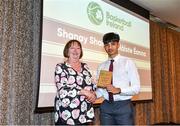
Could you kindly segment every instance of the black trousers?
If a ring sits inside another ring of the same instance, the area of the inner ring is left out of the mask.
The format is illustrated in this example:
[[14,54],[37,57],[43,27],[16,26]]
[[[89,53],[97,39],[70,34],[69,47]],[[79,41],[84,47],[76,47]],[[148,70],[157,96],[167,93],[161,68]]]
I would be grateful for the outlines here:
[[100,121],[101,125],[134,125],[134,108],[132,103],[131,100],[117,101],[115,101],[111,103],[108,101],[106,100],[101,104],[100,109]]

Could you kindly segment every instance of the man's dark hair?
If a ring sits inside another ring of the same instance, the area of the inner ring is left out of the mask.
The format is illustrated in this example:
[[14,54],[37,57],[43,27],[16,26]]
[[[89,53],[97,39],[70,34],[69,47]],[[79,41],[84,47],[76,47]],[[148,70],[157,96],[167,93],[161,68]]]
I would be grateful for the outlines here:
[[115,41],[119,42],[120,38],[119,35],[113,32],[109,32],[109,33],[104,34],[103,38],[103,42],[104,44],[108,44],[110,42],[114,42]]

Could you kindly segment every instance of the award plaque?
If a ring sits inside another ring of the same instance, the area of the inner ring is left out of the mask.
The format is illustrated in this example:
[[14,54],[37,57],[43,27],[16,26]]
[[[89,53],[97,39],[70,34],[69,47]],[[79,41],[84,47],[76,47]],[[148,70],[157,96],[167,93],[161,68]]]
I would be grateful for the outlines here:
[[112,76],[112,72],[104,70],[101,70],[100,72],[98,81],[97,86],[103,88],[104,88],[108,85],[111,84]]

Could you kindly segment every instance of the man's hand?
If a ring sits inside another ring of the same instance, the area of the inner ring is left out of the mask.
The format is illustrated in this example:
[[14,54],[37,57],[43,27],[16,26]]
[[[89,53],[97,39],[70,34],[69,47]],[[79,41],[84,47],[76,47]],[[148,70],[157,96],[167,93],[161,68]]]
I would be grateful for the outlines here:
[[94,91],[90,91],[85,89],[83,89],[80,91],[80,95],[84,95],[89,102],[94,103],[96,99],[96,95]]
[[119,88],[114,87],[111,83],[109,86],[108,84],[106,88],[108,92],[112,92],[113,94],[117,94],[121,93],[121,89]]

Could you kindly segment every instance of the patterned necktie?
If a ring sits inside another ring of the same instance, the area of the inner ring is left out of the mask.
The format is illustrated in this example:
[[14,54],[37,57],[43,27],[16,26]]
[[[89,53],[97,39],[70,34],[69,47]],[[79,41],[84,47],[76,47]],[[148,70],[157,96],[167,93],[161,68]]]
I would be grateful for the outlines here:
[[[108,92],[109,95],[109,100],[111,102],[115,101],[113,100],[113,93],[112,92]],[[114,62],[114,60],[111,60],[111,62],[109,67],[109,71],[113,72],[113,62]],[[113,78],[112,78],[112,80],[111,80],[111,84],[113,84]],[[112,77],[113,77],[113,76]]]

